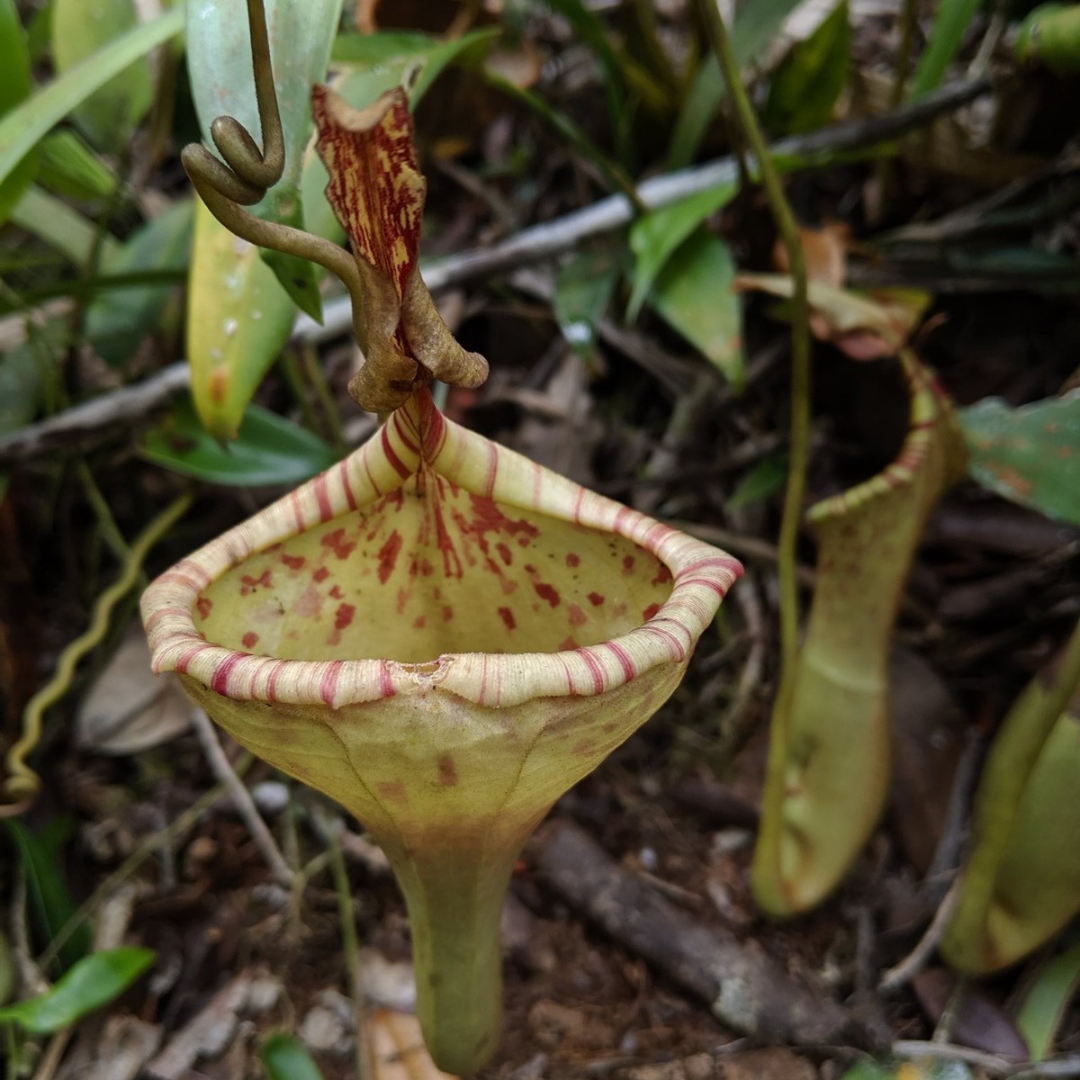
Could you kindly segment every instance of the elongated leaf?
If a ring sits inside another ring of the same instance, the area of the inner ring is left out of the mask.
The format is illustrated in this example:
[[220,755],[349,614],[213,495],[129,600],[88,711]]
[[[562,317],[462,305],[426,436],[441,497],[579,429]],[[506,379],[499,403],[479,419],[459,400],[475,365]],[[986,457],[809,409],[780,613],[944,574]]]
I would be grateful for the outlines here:
[[137,59],[181,32],[183,25],[183,7],[178,5],[152,21],[132,29],[49,84],[0,120],[0,182],[6,179],[44,135],[96,89]]
[[649,298],[650,306],[668,323],[692,344],[736,386],[741,385],[744,373],[741,334],[741,304],[733,288],[736,267],[728,245],[700,227],[674,254],[658,277]]
[[[98,226],[68,205],[35,185],[31,185],[11,212],[11,220],[47,243],[79,267],[83,267],[89,262],[98,238]],[[100,243],[98,249],[100,255],[105,259],[119,247],[115,240],[106,235]]]
[[37,150],[38,180],[40,184],[58,195],[79,200],[104,199],[112,194],[118,182],[115,174],[86,144],[72,129],[62,129],[51,133],[42,140]]
[[270,268],[259,257],[257,247],[232,235],[198,200],[196,204],[194,238],[189,281],[187,352],[192,372],[192,391],[198,412],[209,432],[219,439],[233,438],[251,396],[290,336],[295,307]]
[[964,36],[985,0],[942,0],[937,4],[934,21],[926,47],[917,67],[910,89],[910,97],[915,98],[925,95],[939,86],[949,65],[958,52]]
[[1015,409],[998,399],[987,399],[961,411],[960,417],[970,454],[969,471],[978,482],[1008,499],[1034,508],[1056,520],[1080,524],[1080,392],[1073,392],[1065,397],[1048,399]]
[[1059,1028],[1069,1004],[1080,987],[1080,942],[1049,960],[1040,968],[1035,980],[1026,992],[1017,1016],[1016,1025],[1025,1040],[1031,1061],[1041,1061],[1052,1053]]
[[168,418],[144,437],[140,448],[147,459],[180,474],[211,483],[234,486],[294,485],[331,466],[334,460],[333,452],[321,438],[273,413],[254,405],[248,407],[234,441],[223,446],[204,430],[188,400],[184,399],[176,405]]
[[628,320],[636,319],[645,300],[657,277],[675,251],[703,221],[729,202],[737,190],[736,183],[729,183],[688,197],[666,207],[644,214],[635,221],[630,230],[629,245],[636,258],[633,277],[633,288],[627,311]]
[[157,954],[152,949],[124,947],[91,954],[78,962],[48,992],[35,998],[0,1009],[0,1022],[14,1022],[32,1034],[50,1034],[76,1023],[87,1015],[118,997],[151,966]]
[[[149,285],[107,290],[95,298],[86,311],[85,329],[98,354],[111,364],[120,365],[130,357],[141,341],[153,328],[175,288],[168,285]],[[171,205],[166,211],[134,233],[124,244],[102,260],[101,271],[108,275],[136,274],[142,271],[185,270],[189,264],[193,222],[193,202],[186,200]]]
[[573,349],[585,357],[591,357],[597,341],[597,326],[605,314],[621,271],[620,261],[610,245],[581,250],[561,268],[556,278],[553,310],[563,336]]
[[[311,85],[325,79],[331,47],[340,22],[342,0],[266,0],[267,28],[285,144],[285,168],[281,179],[252,210],[259,218],[303,228],[299,187],[305,149],[313,129],[310,102]],[[231,115],[260,140],[260,129],[253,79],[249,27],[245,12],[218,0],[188,0],[187,58],[196,109],[206,144],[211,147],[210,126],[218,116]],[[269,260],[280,282],[300,307],[317,320],[322,319],[315,268],[307,261],[276,251]]]
[[[66,882],[55,846],[46,843],[17,819],[7,819],[6,824],[16,846],[27,880],[31,901],[45,939],[49,942],[76,912],[76,905]],[[90,945],[89,929],[84,925],[68,938],[60,953],[61,962],[66,965],[73,964],[86,954]]]
[[270,1036],[260,1047],[259,1056],[267,1072],[269,1080],[323,1080],[323,1075],[303,1044],[293,1035],[282,1032]]
[[807,40],[796,44],[773,77],[763,120],[770,131],[776,135],[803,133],[817,129],[828,123],[848,77],[850,38],[850,25],[847,1],[843,0]]
[[[96,146],[112,152],[122,151],[133,130],[149,109],[153,99],[149,66],[145,56],[141,56],[85,97],[73,113],[74,120]],[[137,27],[139,20],[133,0],[52,0],[52,52],[58,72],[63,75],[110,44],[121,35]]]
[[[30,94],[31,82],[29,49],[14,0],[0,0],[0,117],[17,107]],[[4,221],[34,176],[35,164],[32,159],[26,159],[16,172],[0,183],[0,225]]]

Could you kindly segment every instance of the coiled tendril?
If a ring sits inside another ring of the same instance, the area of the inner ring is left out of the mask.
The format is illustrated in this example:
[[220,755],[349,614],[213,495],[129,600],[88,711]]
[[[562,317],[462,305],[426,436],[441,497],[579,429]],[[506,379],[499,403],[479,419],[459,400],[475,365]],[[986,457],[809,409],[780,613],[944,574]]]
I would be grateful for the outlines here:
[[347,250],[322,238],[284,224],[262,220],[241,207],[257,204],[283,174],[285,162],[284,138],[274,81],[263,0],[247,0],[248,16],[257,105],[264,144],[261,150],[250,132],[232,116],[220,116],[211,123],[211,136],[224,161],[218,159],[200,144],[188,144],[181,153],[181,161],[195,189],[215,218],[230,232],[261,247],[277,250],[317,263],[338,276],[348,289],[352,302],[354,332],[362,347],[367,346],[363,323],[362,285],[355,261]]

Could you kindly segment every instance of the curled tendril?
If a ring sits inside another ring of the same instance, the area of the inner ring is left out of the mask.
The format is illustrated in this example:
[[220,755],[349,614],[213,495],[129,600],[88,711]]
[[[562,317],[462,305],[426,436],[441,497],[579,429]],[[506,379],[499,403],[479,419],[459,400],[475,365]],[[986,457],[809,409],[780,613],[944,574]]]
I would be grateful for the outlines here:
[[261,150],[250,132],[232,116],[217,117],[211,125],[211,136],[225,163],[199,144],[190,144],[182,150],[181,161],[198,194],[216,219],[232,233],[261,247],[277,250],[317,263],[338,276],[348,289],[352,302],[354,333],[364,349],[367,337],[363,323],[362,284],[354,258],[341,246],[290,226],[263,220],[241,208],[258,203],[283,174],[285,159],[284,139],[273,74],[263,0],[247,0],[256,97],[264,144]]

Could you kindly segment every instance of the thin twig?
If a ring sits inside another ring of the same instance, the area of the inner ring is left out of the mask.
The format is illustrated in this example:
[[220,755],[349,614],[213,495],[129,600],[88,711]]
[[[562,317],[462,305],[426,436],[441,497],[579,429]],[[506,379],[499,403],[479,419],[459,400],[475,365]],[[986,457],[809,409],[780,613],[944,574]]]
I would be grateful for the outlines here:
[[959,887],[955,880],[939,905],[930,924],[920,940],[908,955],[882,975],[878,988],[883,993],[892,991],[906,984],[924,965],[937,946],[950,920],[959,896]]
[[224,752],[212,723],[203,709],[194,707],[191,712],[192,723],[207,760],[216,779],[228,788],[237,812],[246,825],[255,843],[278,883],[287,888],[292,887],[294,875],[257,808],[249,791],[237,776]]
[[894,1056],[906,1059],[936,1058],[942,1060],[960,1061],[982,1068],[988,1075],[1015,1080],[1035,1080],[1040,1077],[1060,1079],[1080,1076],[1080,1054],[1037,1062],[1019,1063],[991,1053],[959,1045],[918,1040],[898,1040],[892,1044],[891,1051]]

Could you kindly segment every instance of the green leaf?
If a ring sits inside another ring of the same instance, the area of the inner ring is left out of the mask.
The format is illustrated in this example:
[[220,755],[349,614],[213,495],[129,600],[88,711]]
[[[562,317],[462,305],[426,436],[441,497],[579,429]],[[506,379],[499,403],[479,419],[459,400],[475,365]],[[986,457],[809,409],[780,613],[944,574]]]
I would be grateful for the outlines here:
[[[96,146],[111,152],[122,152],[136,126],[149,110],[153,96],[149,65],[145,56],[139,56],[129,65],[87,95],[73,112],[74,120]],[[137,29],[139,22],[134,0],[53,0],[52,35],[52,53],[58,73],[62,76],[97,54],[124,33]]]
[[703,221],[729,202],[737,191],[737,184],[732,182],[688,197],[661,209],[642,215],[632,225],[629,239],[630,247],[636,258],[633,276],[633,287],[626,318],[635,320],[657,276],[675,251]]
[[1052,1053],[1056,1037],[1069,1003],[1080,988],[1080,942],[1041,965],[1034,981],[1027,990],[1016,1017],[1016,1025],[1027,1044],[1031,1061],[1042,1061]]
[[[726,91],[715,55],[709,53],[703,60],[695,76],[692,88],[685,100],[673,134],[667,157],[667,167],[674,169],[686,166],[695,158],[710,124],[717,114]],[[732,47],[740,68],[745,68],[759,58],[799,0],[748,0],[735,20],[732,30]]]
[[267,1072],[269,1080],[323,1080],[322,1073],[302,1043],[293,1035],[282,1032],[269,1036],[259,1049],[259,1056]]
[[182,32],[184,8],[178,5],[157,18],[130,30],[53,81],[0,120],[0,183],[7,178],[35,145],[63,118],[98,88],[137,59]]
[[556,278],[553,308],[556,320],[565,339],[576,352],[585,357],[591,357],[596,344],[598,324],[605,314],[621,270],[620,261],[610,245],[582,249],[560,268]]
[[[30,60],[28,44],[20,22],[15,0],[0,0],[0,117],[14,109],[29,95],[31,87]],[[35,174],[35,162],[31,157],[23,161],[18,170],[0,184],[0,223],[6,220],[11,209],[19,200]]]
[[982,485],[1008,499],[1035,508],[1053,519],[1080,525],[1080,390],[1064,397],[1047,399],[1014,410],[999,399],[987,399],[959,412],[969,452],[969,473]]
[[223,446],[206,432],[195,413],[189,400],[185,398],[176,405],[168,418],[143,438],[141,450],[146,459],[180,474],[211,483],[234,486],[295,485],[328,468],[336,460],[331,448],[319,437],[271,412],[254,405],[249,406],[239,427],[235,441]]
[[42,374],[30,345],[24,342],[9,349],[0,356],[0,436],[16,431],[31,421],[37,412],[43,388]]
[[[251,211],[264,220],[303,227],[299,188],[305,148],[314,130],[309,98],[312,85],[325,79],[334,38],[340,23],[342,0],[266,0],[266,12],[269,42],[285,145],[285,168],[281,179]],[[231,115],[261,141],[252,69],[249,26],[245,11],[217,0],[188,0],[187,59],[196,110],[207,146],[213,146],[209,127],[218,116]],[[269,263],[286,291],[304,312],[321,321],[321,305],[315,268],[305,260],[276,252]]]
[[[176,290],[170,285],[148,285],[106,290],[93,299],[86,310],[85,331],[100,356],[116,367],[128,360],[145,336],[154,328],[165,305]],[[138,230],[121,246],[101,261],[101,272],[107,275],[137,274],[142,271],[185,271],[189,264],[193,223],[193,204],[190,199],[172,204],[161,214]]]
[[208,431],[218,439],[232,439],[246,407],[265,374],[290,336],[295,308],[273,272],[259,256],[257,247],[235,237],[212,216],[201,201],[197,201],[188,294],[187,331],[187,354],[192,373],[192,392],[200,415]]
[[782,488],[786,482],[789,470],[789,456],[787,451],[781,451],[762,460],[742,478],[726,502],[727,509],[738,509],[760,501]]
[[[50,941],[76,912],[76,905],[69,889],[60,864],[58,845],[45,843],[42,838],[29,831],[19,819],[9,818],[4,822],[13,839],[26,876],[32,907],[46,941]],[[87,953],[91,944],[89,928],[84,924],[70,937],[60,951],[61,962],[66,966],[73,964]]]
[[58,195],[78,200],[106,199],[113,193],[118,182],[114,173],[83,141],[74,130],[63,129],[51,133],[42,140],[37,152],[38,170],[37,179],[40,184]]
[[795,45],[773,77],[763,119],[767,128],[776,135],[798,134],[815,130],[828,123],[848,77],[849,65],[850,27],[847,1],[843,0],[808,39]]
[[19,202],[11,211],[11,221],[37,236],[63,255],[80,268],[88,265],[97,244],[99,255],[104,259],[119,246],[112,237],[106,236],[98,243],[99,226],[60,200],[33,184],[25,192]]
[[948,67],[958,52],[964,36],[982,5],[984,0],[942,0],[937,6],[932,28],[912,81],[909,93],[911,100],[920,97],[936,89],[940,84]]
[[156,956],[154,949],[123,947],[91,954],[78,962],[47,992],[37,997],[0,1009],[0,1022],[14,1022],[32,1034],[50,1034],[74,1024],[90,1013],[116,999],[151,966]]
[[701,227],[677,250],[658,277],[649,298],[650,306],[670,325],[698,349],[737,387],[743,382],[743,358],[741,340],[741,306],[733,287],[736,268],[730,249],[723,241]]

